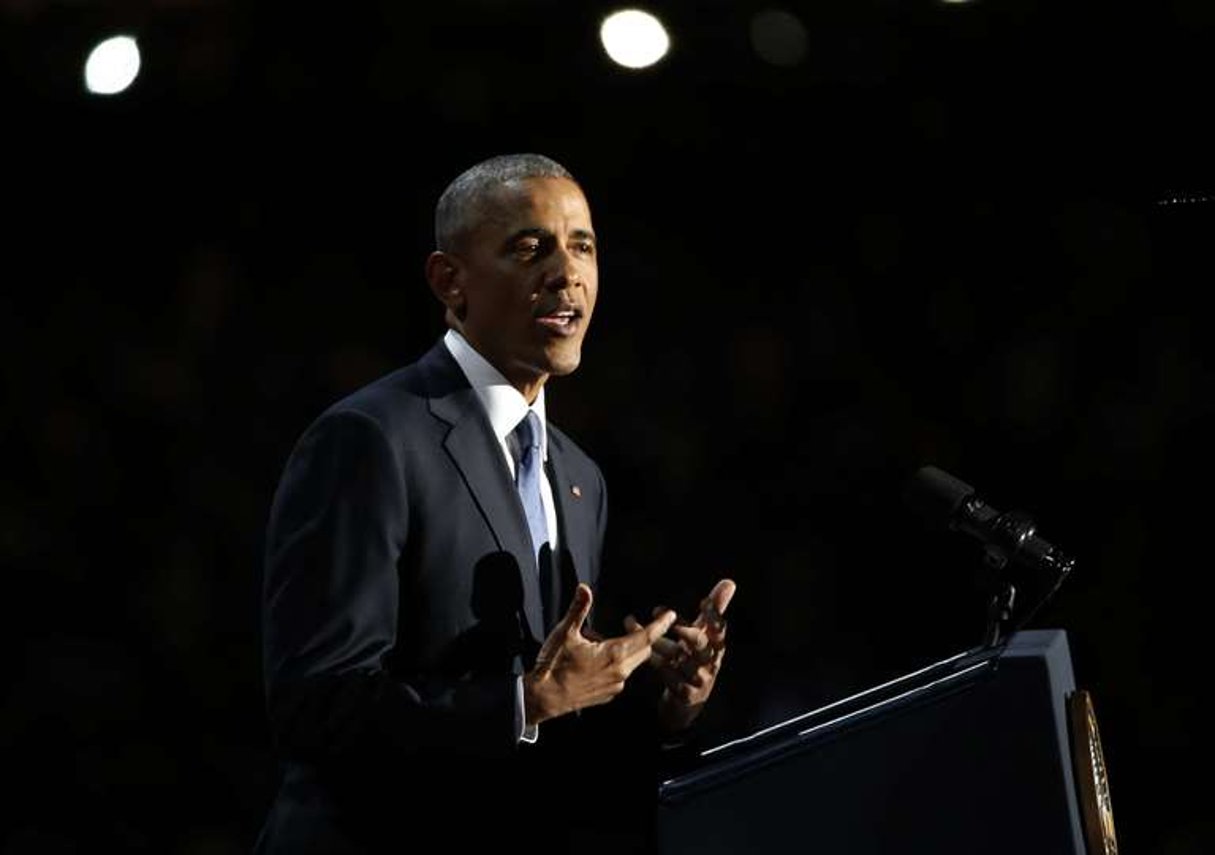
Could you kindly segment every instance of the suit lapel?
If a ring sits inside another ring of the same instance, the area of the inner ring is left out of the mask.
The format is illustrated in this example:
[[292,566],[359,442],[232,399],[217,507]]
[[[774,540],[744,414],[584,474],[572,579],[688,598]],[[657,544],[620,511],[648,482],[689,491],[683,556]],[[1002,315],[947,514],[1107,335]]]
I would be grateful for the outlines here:
[[526,519],[496,437],[476,395],[445,346],[441,343],[425,358],[430,370],[428,399],[432,413],[452,426],[444,441],[445,449],[458,469],[501,550],[512,555],[519,569],[522,584],[524,612],[532,638],[541,642],[545,636],[542,607],[533,551]]
[[593,541],[588,510],[583,506],[580,492],[576,495],[569,479],[561,443],[555,432],[549,430],[549,473],[561,536],[561,563],[563,578],[568,583],[571,577],[566,568],[572,563],[573,583],[564,585],[563,595],[568,602],[578,581],[590,584],[590,555],[586,552]]

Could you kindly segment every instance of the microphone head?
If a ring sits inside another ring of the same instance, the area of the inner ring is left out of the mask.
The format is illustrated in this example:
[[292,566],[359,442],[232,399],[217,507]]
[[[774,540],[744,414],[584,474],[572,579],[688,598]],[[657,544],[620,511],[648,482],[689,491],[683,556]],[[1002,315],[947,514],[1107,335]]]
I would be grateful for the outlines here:
[[926,524],[934,528],[949,528],[962,504],[976,492],[973,487],[935,466],[927,465],[920,468],[909,481],[904,492],[905,502]]

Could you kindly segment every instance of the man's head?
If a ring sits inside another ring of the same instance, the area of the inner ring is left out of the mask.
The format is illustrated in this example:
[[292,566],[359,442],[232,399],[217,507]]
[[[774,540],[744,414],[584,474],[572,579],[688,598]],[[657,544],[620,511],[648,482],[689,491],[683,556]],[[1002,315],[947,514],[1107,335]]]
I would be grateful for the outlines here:
[[436,250],[427,258],[426,273],[431,288],[446,307],[448,320],[531,401],[550,374],[569,374],[579,365],[582,343],[597,297],[597,249],[588,205],[580,188],[563,166],[539,154],[497,156],[470,168],[448,186],[436,207]]

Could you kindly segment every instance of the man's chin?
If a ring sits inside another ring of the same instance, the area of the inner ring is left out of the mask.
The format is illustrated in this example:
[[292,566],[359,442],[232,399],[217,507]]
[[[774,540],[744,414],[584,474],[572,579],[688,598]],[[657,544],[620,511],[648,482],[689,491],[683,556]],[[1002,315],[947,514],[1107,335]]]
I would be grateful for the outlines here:
[[545,372],[553,376],[563,376],[573,373],[579,366],[581,359],[580,347],[561,350],[557,352],[545,352]]

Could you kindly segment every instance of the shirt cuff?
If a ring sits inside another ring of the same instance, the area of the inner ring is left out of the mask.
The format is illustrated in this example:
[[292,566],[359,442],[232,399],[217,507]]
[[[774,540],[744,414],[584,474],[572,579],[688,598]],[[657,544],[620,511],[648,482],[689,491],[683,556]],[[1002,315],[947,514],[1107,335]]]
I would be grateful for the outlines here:
[[523,679],[521,675],[516,682],[516,698],[517,720],[520,724],[520,732],[518,736],[518,741],[530,744],[538,742],[538,724],[527,725],[523,689]]

